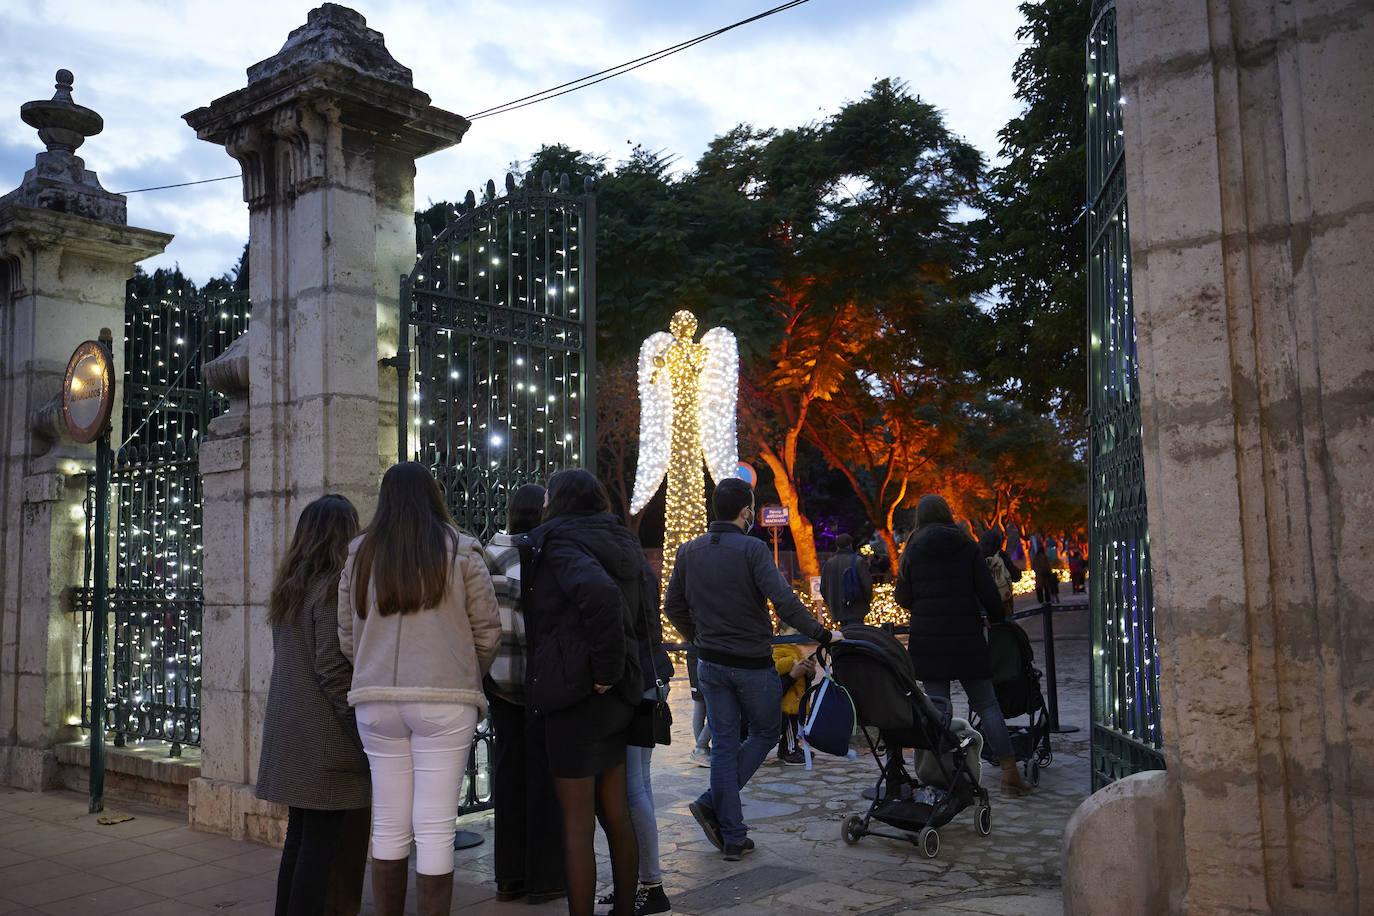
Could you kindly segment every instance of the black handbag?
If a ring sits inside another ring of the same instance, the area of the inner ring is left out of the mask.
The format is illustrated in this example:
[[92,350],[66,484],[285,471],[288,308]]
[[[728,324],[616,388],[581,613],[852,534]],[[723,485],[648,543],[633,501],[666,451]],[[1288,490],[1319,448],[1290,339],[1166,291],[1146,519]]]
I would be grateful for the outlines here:
[[671,743],[671,728],[672,720],[670,708],[663,696],[663,685],[661,681],[656,681],[657,699],[641,699],[635,711],[630,727],[627,743],[638,747],[651,748],[658,744],[667,745]]
[[[655,677],[655,699],[642,698],[637,706],[630,726],[627,743],[638,747],[651,748],[657,745],[670,745],[672,717],[665,695],[665,685],[662,680]],[[646,639],[652,631],[652,623],[647,606],[641,602],[646,624]]]

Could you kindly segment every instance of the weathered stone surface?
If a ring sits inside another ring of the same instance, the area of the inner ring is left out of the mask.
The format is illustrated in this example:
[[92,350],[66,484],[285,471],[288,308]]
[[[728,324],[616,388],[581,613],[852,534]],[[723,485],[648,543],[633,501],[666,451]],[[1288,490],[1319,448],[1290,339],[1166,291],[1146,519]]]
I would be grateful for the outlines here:
[[[123,328],[124,286],[137,261],[163,250],[172,236],[124,225],[123,199],[106,193],[67,148],[42,153],[22,188],[0,200],[0,256],[8,282],[0,291],[0,311],[5,315],[6,331],[0,338],[0,382],[8,409],[0,426],[0,669],[0,783],[41,790],[61,784],[51,747],[77,735],[71,721],[79,709],[79,633],[72,621],[69,591],[81,581],[83,479],[72,476],[92,463],[93,448],[54,434],[51,406],[73,349],[83,340],[96,338],[101,328]],[[123,352],[115,352],[115,373],[121,374]],[[69,137],[47,138],[74,148]],[[118,208],[101,209],[115,198]],[[118,411],[112,422],[118,435]]]
[[201,138],[220,144],[241,164],[250,216],[251,295],[254,304],[252,330],[212,369],[218,385],[233,388],[231,414],[214,425],[202,459],[205,499],[206,688],[203,720],[205,776],[217,781],[194,817],[197,825],[226,832],[276,831],[276,814],[220,801],[252,792],[272,663],[271,635],[264,619],[271,583],[303,506],[326,492],[343,492],[369,517],[379,478],[378,456],[395,450],[394,392],[383,406],[379,359],[395,351],[379,352],[379,308],[398,297],[397,278],[413,266],[414,157],[456,143],[468,126],[465,119],[430,107],[428,96],[412,87],[410,72],[392,59],[379,35],[356,12],[327,3],[289,38],[279,54],[250,68],[247,86],[185,116]]
[[[1354,913],[1374,897],[1374,874],[1356,864],[1374,860],[1374,796],[1364,775],[1374,769],[1374,698],[1368,690],[1374,623],[1368,589],[1344,587],[1374,577],[1374,538],[1366,521],[1374,482],[1370,456],[1374,329],[1367,291],[1368,253],[1374,246],[1374,160],[1374,116],[1362,99],[1374,77],[1374,8],[1355,2],[1279,4],[1265,0],[1117,0],[1137,332],[1168,781],[1157,801],[1181,812],[1177,826],[1158,829],[1154,854],[1125,883],[1148,877],[1165,849],[1180,849],[1185,869],[1172,879],[1168,908],[1185,913],[1273,912]],[[1087,838],[1109,822],[1133,838],[1158,805],[1121,800],[1085,807],[1077,828]],[[1067,869],[1091,874],[1095,852],[1075,839]]]

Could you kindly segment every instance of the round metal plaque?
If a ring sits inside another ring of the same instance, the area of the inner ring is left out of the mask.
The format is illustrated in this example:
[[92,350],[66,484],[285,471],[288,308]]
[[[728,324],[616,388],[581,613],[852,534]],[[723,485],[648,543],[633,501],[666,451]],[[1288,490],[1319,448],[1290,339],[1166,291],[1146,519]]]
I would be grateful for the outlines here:
[[71,357],[66,371],[63,389],[63,414],[69,432],[77,442],[88,443],[95,441],[107,428],[113,404],[115,388],[111,360],[103,347],[97,342],[88,340],[78,346]]

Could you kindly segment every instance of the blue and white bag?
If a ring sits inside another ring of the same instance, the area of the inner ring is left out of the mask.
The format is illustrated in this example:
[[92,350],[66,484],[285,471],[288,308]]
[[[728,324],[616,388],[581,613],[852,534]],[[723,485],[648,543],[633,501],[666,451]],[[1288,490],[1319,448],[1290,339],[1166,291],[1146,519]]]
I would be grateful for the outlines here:
[[833,680],[828,666],[820,669],[820,677],[802,696],[799,710],[801,723],[802,745],[807,770],[811,770],[811,748],[837,756],[853,758],[857,755],[850,747],[850,739],[856,727],[857,715],[853,702],[847,691]]

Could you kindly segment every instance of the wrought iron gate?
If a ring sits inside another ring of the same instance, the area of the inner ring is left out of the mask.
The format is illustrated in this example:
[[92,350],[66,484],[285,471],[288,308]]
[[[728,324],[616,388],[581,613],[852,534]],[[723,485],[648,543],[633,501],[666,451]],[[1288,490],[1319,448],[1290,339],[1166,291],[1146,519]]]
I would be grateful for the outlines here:
[[589,179],[581,194],[571,194],[566,174],[555,188],[547,172],[538,188],[529,176],[521,189],[508,174],[504,196],[489,181],[481,205],[470,191],[464,203],[448,214],[445,229],[430,239],[427,223],[419,222],[423,242],[414,272],[401,278],[400,340],[396,362],[400,372],[398,454],[430,466],[443,489],[456,522],[484,542],[503,527],[509,493],[522,484],[543,481],[556,470],[594,461],[595,205]]
[[1092,772],[1094,790],[1133,772],[1163,768],[1154,613],[1145,491],[1125,178],[1121,88],[1118,84],[1116,18],[1113,0],[1096,0],[1087,48],[1088,156],[1089,330],[1090,476],[1091,486]]
[[[117,449],[111,483],[114,576],[109,594],[106,721],[120,746],[129,737],[170,741],[175,756],[183,745],[200,744],[201,615],[202,611],[202,502],[198,458],[200,441],[209,420],[228,408],[224,397],[203,387],[201,365],[221,354],[247,326],[250,306],[245,292],[171,292],[140,297],[132,284],[126,300],[121,446]],[[74,604],[82,623],[82,725],[90,726],[90,630],[94,617],[90,589],[79,589]],[[92,570],[94,480],[88,491],[85,575],[89,586]]]

